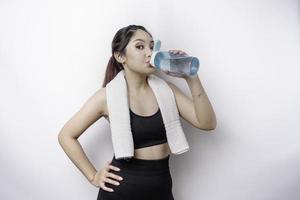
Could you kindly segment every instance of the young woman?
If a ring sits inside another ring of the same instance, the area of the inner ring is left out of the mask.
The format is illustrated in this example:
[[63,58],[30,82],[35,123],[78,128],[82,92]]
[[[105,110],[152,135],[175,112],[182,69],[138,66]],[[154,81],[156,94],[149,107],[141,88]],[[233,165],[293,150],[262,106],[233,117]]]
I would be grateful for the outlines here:
[[[82,172],[92,185],[99,187],[98,200],[174,200],[172,192],[172,180],[169,168],[169,159],[170,151],[167,140],[165,129],[159,107],[154,94],[147,81],[147,76],[154,73],[155,69],[149,63],[153,48],[153,40],[152,35],[142,26],[134,25],[130,25],[119,30],[115,35],[112,42],[112,54],[107,67],[103,87],[94,93],[82,107],[63,127],[58,136],[59,142],[65,152],[75,165]],[[106,99],[106,91],[105,86],[123,69],[128,86],[128,98],[130,113],[131,126],[134,142],[134,156],[131,160],[125,159],[117,159],[113,157],[112,161],[106,163],[102,169],[96,170],[87,157],[77,139],[85,130],[95,122],[102,117],[109,118],[109,114]],[[198,76],[176,76],[186,80],[192,95],[192,99],[184,95],[178,87],[171,83],[166,81],[174,93],[179,114],[184,119],[196,128],[208,131],[216,128],[216,118],[211,104],[203,88]],[[185,54],[185,52],[178,50],[170,50],[171,53],[177,54]]]

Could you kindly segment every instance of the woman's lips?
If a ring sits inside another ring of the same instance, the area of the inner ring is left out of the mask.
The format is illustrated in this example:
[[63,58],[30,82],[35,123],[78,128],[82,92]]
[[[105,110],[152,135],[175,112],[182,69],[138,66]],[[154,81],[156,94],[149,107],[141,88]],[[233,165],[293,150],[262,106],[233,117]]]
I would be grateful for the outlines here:
[[153,68],[155,67],[151,65],[150,62],[145,62],[147,63],[149,67]]

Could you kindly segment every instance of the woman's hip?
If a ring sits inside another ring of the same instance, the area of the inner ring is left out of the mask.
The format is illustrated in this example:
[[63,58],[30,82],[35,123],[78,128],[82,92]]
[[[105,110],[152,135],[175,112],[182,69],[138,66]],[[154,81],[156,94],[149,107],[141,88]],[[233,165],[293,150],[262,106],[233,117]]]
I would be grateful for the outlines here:
[[113,173],[122,177],[124,179],[120,183],[120,185],[116,185],[108,183],[105,183],[106,186],[113,189],[113,192],[109,192],[99,189],[98,200],[112,200],[121,199],[127,200],[142,199],[147,200],[160,199],[173,200],[172,189],[172,180],[169,168],[169,155],[166,157],[161,159],[155,160],[146,160],[134,158],[127,160],[118,160],[113,157],[111,164],[112,165],[120,168],[120,171],[113,171]]

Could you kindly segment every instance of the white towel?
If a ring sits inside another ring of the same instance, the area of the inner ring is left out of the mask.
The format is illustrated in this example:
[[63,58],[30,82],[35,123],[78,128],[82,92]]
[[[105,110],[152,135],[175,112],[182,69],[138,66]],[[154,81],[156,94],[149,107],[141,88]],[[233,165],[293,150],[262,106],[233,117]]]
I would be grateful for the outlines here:
[[[127,84],[124,70],[121,70],[106,86],[107,105],[108,107],[110,127],[113,147],[116,159],[125,158],[130,158],[134,156],[134,149],[133,138],[131,130],[129,107],[127,88]],[[148,83],[154,93],[161,111],[163,122],[165,127],[168,144],[172,154],[180,154],[189,150],[189,146],[182,128],[179,118],[178,109],[177,109],[175,97],[172,90],[164,80],[153,74],[148,76]]]

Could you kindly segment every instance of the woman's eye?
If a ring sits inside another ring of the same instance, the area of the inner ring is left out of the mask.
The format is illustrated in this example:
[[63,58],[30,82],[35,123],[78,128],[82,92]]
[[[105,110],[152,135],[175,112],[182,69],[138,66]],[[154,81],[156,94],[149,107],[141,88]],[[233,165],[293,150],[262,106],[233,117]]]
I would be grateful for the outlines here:
[[[138,45],[140,46],[135,46],[139,49],[142,49],[140,47],[143,47],[142,50],[144,47],[143,45]],[[151,46],[150,49],[153,50],[153,46]]]
[[139,47],[143,47],[143,45],[141,45],[137,46],[138,49],[142,49]]

